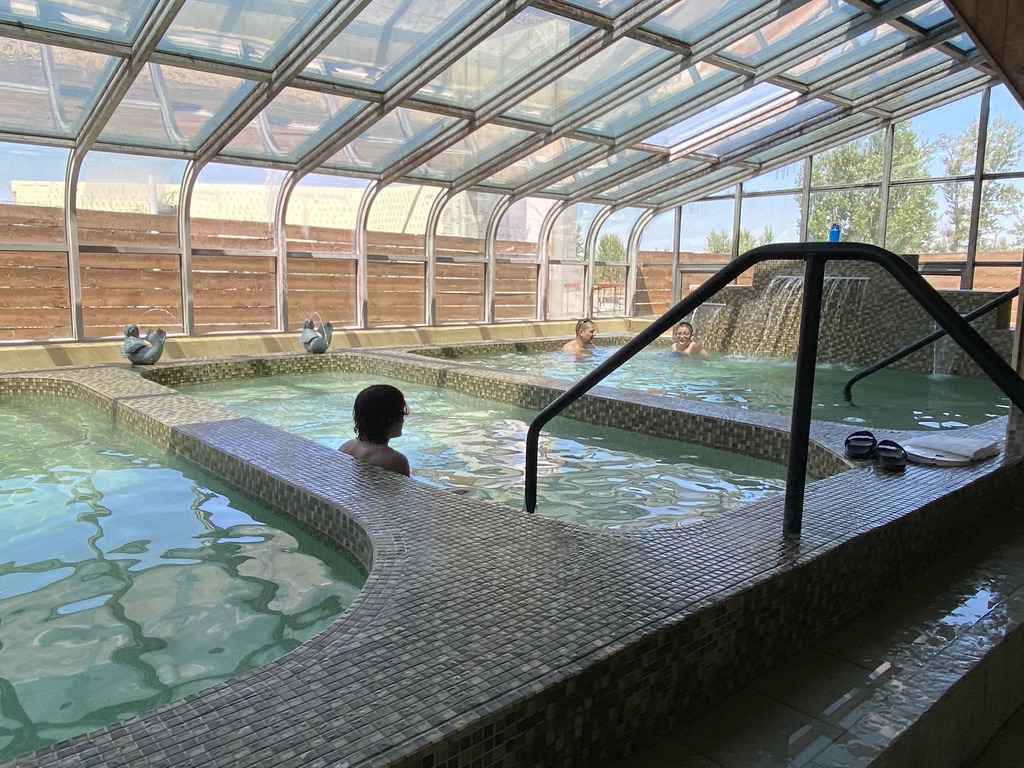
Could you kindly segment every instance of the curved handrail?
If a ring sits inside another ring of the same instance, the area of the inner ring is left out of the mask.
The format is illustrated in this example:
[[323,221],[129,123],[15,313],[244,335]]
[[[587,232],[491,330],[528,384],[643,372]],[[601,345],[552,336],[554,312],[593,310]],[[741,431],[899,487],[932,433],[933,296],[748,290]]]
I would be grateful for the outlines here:
[[811,413],[813,380],[824,266],[828,260],[866,261],[876,263],[890,273],[932,317],[972,358],[1018,408],[1024,410],[1024,381],[959,313],[909,264],[897,255],[876,246],[849,242],[767,244],[744,253],[724,267],[546,406],[532,421],[527,431],[525,451],[525,502],[527,512],[534,513],[536,508],[539,434],[546,424],[602,380],[748,269],[765,260],[805,261],[804,299],[797,354],[797,365],[786,488],[784,536],[799,537],[801,525]]
[[[843,395],[846,401],[852,403],[852,386],[859,381],[889,365],[902,359],[935,341],[947,335],[946,330],[938,329],[901,350],[852,376],[846,383],[843,389]],[[971,311],[963,315],[965,320],[972,321],[984,315],[1016,297],[1019,292],[1019,286],[1003,293]]]

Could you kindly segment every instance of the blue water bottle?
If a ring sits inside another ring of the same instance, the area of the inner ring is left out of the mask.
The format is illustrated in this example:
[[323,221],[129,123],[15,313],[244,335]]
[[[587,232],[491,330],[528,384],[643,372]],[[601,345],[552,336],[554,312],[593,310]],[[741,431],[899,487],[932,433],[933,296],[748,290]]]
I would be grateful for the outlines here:
[[829,231],[829,242],[839,242],[841,230],[839,225],[837,223],[833,223]]

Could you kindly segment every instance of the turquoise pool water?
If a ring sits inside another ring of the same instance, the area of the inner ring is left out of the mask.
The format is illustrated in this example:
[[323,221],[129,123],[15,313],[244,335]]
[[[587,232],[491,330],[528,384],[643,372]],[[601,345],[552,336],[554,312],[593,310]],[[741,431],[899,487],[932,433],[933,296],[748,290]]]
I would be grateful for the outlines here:
[[[838,365],[821,365],[816,368],[812,419],[892,429],[950,429],[979,424],[1009,412],[1009,402],[992,382],[986,379],[921,374],[884,368],[853,385],[853,405],[844,400],[843,389],[848,379],[862,369]],[[604,385],[767,412],[791,413],[795,371],[794,362],[774,359],[716,355],[704,360],[670,356],[664,348],[644,350],[610,375]],[[484,367],[576,381],[615,351],[618,347],[598,346],[593,354],[579,359],[573,354],[557,351],[516,352],[459,356],[458,361]]]
[[[183,387],[182,391],[215,402],[241,414],[299,434],[334,448],[353,436],[351,409],[357,391],[372,383],[389,382],[403,390],[410,408],[403,435],[390,444],[408,456],[414,478],[433,485],[455,487],[472,497],[522,509],[525,433],[534,412],[441,389],[357,374],[329,373],[237,380]],[[727,513],[742,504],[784,492],[784,466],[708,448],[556,418],[541,438],[537,511],[544,516],[612,530],[678,526]]]
[[366,578],[346,555],[319,544],[268,510],[228,492],[196,470],[168,459],[162,452],[89,409],[71,401],[39,397],[0,398],[0,761],[148,710],[272,661],[321,631],[352,602]]

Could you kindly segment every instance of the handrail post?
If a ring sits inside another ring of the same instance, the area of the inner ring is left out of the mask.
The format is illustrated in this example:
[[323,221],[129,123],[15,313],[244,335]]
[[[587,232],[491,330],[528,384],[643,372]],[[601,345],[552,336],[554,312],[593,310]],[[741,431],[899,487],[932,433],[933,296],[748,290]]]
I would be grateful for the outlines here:
[[813,404],[813,392],[819,335],[826,258],[808,254],[805,264],[800,328],[798,338],[793,402],[791,418],[790,441],[785,495],[783,532],[785,537],[798,538],[801,534],[806,478],[806,468],[809,451],[810,427]]

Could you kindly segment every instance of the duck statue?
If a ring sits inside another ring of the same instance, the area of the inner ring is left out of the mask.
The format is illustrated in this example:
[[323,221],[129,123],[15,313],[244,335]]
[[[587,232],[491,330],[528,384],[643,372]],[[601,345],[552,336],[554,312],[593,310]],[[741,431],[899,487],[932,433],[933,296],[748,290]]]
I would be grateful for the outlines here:
[[326,352],[330,345],[333,331],[333,327],[331,323],[321,321],[315,330],[312,318],[306,318],[303,322],[303,328],[300,339],[303,346],[309,353],[320,354]]
[[148,329],[144,339],[140,337],[138,326],[133,323],[126,326],[124,330],[124,340],[121,351],[122,356],[126,358],[134,365],[153,365],[159,360],[163,351],[167,333],[162,329]]

